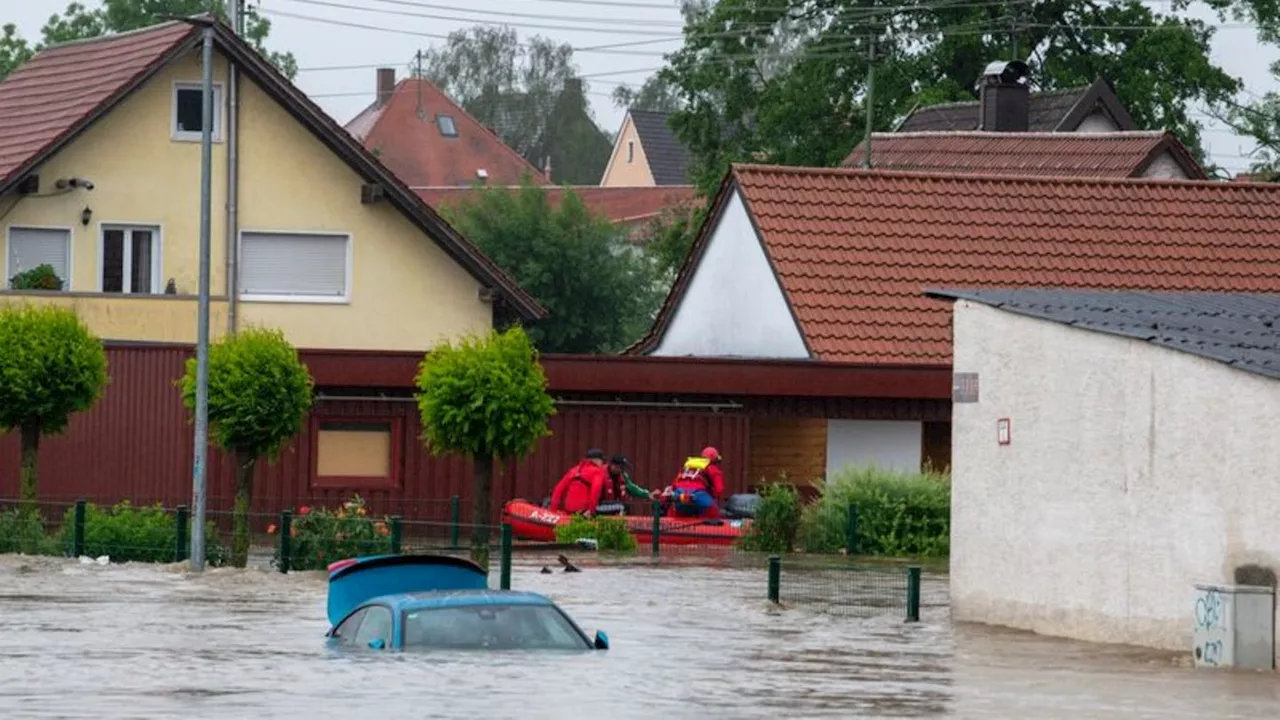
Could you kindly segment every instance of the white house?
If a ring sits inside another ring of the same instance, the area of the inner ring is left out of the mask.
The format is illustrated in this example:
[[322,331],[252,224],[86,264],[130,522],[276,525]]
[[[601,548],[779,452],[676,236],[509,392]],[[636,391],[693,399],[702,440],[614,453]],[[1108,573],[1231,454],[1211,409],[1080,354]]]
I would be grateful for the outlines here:
[[1195,617],[1195,583],[1273,585],[1280,562],[1280,473],[1275,462],[1280,425],[1280,295],[1192,294],[996,290],[929,293],[954,300],[954,366],[961,391],[953,407],[953,481],[951,595],[953,619],[1017,627],[1055,636],[1191,651]]

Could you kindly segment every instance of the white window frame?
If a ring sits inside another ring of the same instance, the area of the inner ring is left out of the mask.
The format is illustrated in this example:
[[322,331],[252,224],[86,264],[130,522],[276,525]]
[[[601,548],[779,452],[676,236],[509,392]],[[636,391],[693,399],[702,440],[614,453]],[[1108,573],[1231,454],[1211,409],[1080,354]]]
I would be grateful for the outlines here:
[[[174,81],[170,97],[170,110],[171,140],[179,142],[202,142],[202,132],[178,131],[178,94],[180,90],[194,90],[198,92],[203,92],[203,82]],[[213,125],[212,141],[219,144],[222,140],[224,123],[223,94],[223,84],[214,82],[213,87],[214,120]]]
[[67,259],[66,276],[62,278],[63,282],[63,288],[61,292],[72,292],[72,278],[74,274],[74,228],[70,226],[54,226],[16,223],[6,226],[4,254],[4,276],[0,280],[0,290],[11,292],[31,292],[19,290],[11,290],[9,284],[12,277],[15,273],[10,266],[12,236],[13,230],[31,230],[59,231],[67,233]]
[[[162,293],[163,255],[163,228],[159,223],[105,222],[98,225],[97,264],[97,292],[111,295],[157,295]],[[124,250],[124,262],[122,270],[122,290],[118,293],[114,292],[106,293],[103,287],[105,264],[105,233],[109,230],[124,230],[128,239],[135,229],[152,232],[151,287],[146,293],[135,293],[129,289],[132,269],[132,243],[126,238]]]
[[236,289],[242,302],[328,304],[349,304],[351,299],[354,237],[352,233],[341,231],[323,231],[241,228],[237,238],[237,255],[241,260],[238,264],[237,273],[243,273],[243,245],[245,235],[283,235],[345,238],[344,290],[341,296],[322,296],[261,293],[256,294],[246,293],[242,290],[241,278],[237,276]]

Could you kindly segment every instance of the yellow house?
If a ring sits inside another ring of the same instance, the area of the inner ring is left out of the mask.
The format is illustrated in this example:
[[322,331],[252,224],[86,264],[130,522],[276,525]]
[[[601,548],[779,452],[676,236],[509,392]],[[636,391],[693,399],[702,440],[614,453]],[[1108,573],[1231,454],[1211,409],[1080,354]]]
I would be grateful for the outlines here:
[[689,177],[690,157],[688,151],[671,130],[668,113],[631,109],[626,114],[614,145],[612,153],[601,180],[601,186],[612,187],[688,186],[692,184]]
[[[215,335],[245,324],[277,326],[297,347],[421,351],[443,339],[492,327],[496,319],[533,319],[546,312],[337,124],[225,25],[204,16],[107,37],[49,47],[0,83],[0,236],[4,274],[0,302],[33,301],[71,305],[100,337],[112,340],[194,342],[199,264],[202,105],[201,25],[212,26],[215,44],[212,192],[211,332]],[[33,267],[51,265],[62,287],[56,290],[27,290]]]

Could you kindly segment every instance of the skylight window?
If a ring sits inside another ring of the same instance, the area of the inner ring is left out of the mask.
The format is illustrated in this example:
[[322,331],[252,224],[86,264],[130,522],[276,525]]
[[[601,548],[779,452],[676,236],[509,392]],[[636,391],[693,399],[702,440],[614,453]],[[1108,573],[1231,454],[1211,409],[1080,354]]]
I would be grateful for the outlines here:
[[436,124],[441,134],[446,137],[455,137],[458,135],[455,123],[453,117],[449,115],[436,115]]

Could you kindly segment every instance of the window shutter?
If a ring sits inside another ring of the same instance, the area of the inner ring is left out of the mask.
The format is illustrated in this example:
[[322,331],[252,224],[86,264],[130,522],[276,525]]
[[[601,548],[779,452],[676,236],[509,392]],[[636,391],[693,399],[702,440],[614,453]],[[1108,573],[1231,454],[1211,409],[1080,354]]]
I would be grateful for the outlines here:
[[64,289],[70,286],[68,274],[70,235],[69,231],[63,230],[12,227],[9,234],[8,277],[4,279],[6,287],[12,277],[43,264],[47,264],[53,267],[59,278],[63,279]]
[[275,233],[243,233],[241,245],[241,293],[247,295],[271,295],[329,297],[342,297],[346,294],[347,246],[349,239],[347,235],[323,235]]

